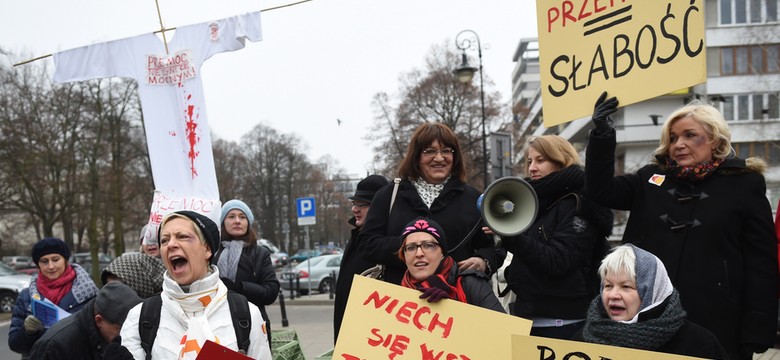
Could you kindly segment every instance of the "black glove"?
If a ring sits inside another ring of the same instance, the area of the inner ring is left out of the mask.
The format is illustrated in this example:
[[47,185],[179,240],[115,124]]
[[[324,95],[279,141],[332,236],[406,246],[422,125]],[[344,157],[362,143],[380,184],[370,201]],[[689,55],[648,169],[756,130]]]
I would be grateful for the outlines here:
[[113,341],[107,344],[103,351],[102,358],[108,360],[134,360],[133,356],[128,349],[121,345],[121,336],[116,336]]
[[617,109],[619,103],[616,97],[607,98],[607,92],[605,91],[600,96],[596,102],[592,119],[593,122],[597,131],[604,133],[608,132],[613,129],[612,121],[609,116],[618,110]]
[[237,292],[241,292],[243,287],[240,281],[239,282],[235,282],[226,277],[222,277],[220,278],[225,285],[228,289]]
[[440,289],[436,287],[431,287],[420,291],[424,292],[418,297],[421,299],[427,298],[428,303],[436,303],[442,299],[449,298],[449,294],[444,290]]
[[751,359],[754,353],[762,353],[766,351],[768,347],[760,344],[752,343],[741,343],[740,346],[740,355],[745,359]]

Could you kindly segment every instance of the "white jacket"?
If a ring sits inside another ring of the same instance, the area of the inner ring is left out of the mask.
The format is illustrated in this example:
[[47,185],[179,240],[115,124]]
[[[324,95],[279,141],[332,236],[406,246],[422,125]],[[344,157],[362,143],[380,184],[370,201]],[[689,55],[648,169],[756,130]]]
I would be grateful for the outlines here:
[[[187,330],[191,320],[198,317],[205,318],[208,327],[220,344],[234,350],[238,351],[238,345],[226,296],[227,288],[219,279],[219,274],[216,266],[211,266],[212,274],[191,284],[189,293],[196,293],[217,287],[217,293],[212,301],[206,306],[205,311],[193,312],[185,311],[177,299],[171,295],[181,297],[184,293],[166,271],[164,277],[160,323],[152,349],[152,359],[194,359],[197,354],[193,352],[180,357],[182,348],[181,341]],[[255,359],[268,360],[272,359],[263,319],[259,310],[255,305],[249,303],[251,319],[250,344],[247,355]],[[135,359],[144,360],[145,356],[138,329],[142,304],[139,304],[130,310],[120,332],[122,343],[133,355]]]

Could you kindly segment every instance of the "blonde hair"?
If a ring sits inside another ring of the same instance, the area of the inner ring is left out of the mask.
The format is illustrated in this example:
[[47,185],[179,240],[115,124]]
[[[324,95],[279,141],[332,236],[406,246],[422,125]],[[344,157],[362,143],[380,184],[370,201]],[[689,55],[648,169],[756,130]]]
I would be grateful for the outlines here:
[[717,159],[725,159],[731,152],[731,134],[727,124],[720,111],[711,105],[703,103],[698,100],[694,100],[671,114],[665,121],[662,129],[660,142],[658,147],[655,151],[655,155],[663,158],[669,156],[671,126],[679,120],[689,117],[703,126],[708,139],[708,143],[715,143],[716,145],[713,150],[713,157]]
[[555,135],[544,135],[532,138],[528,143],[524,155],[525,164],[524,169],[526,174],[529,174],[528,169],[529,165],[527,160],[529,155],[529,151],[532,147],[546,159],[558,165],[563,169],[573,165],[582,165],[578,153],[571,143],[562,137]]
[[161,244],[162,228],[169,222],[174,219],[183,219],[188,221],[192,226],[197,236],[201,243],[207,246],[207,248],[211,250],[211,246],[207,242],[204,235],[199,227],[190,218],[181,214],[176,213],[172,213],[165,216],[162,221],[159,227],[158,239],[158,243]]

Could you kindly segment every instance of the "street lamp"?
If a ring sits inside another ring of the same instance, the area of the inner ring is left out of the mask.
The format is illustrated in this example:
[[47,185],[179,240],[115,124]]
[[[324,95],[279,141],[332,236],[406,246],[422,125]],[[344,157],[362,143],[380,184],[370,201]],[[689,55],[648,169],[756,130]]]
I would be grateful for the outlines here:
[[[477,33],[471,30],[464,30],[457,34],[455,41],[457,48],[462,50],[462,64],[452,71],[458,78],[461,83],[471,83],[474,73],[478,71],[480,79],[481,113],[482,143],[483,167],[483,188],[487,188],[488,184],[488,164],[485,119],[485,105],[484,98],[482,56],[481,45],[479,37]],[[462,34],[472,34],[476,40],[479,62],[479,67],[477,68],[469,65],[465,50],[471,48],[473,39],[465,36],[461,38]]]

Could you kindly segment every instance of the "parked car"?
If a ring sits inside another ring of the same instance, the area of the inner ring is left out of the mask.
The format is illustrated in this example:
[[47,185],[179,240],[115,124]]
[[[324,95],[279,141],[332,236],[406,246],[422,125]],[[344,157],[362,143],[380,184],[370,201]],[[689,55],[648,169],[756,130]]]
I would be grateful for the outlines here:
[[289,260],[288,259],[288,254],[280,251],[273,243],[266,239],[259,239],[256,244],[266,247],[271,253],[271,259],[274,267],[276,268],[281,267],[287,264]]
[[15,269],[20,269],[27,268],[35,266],[33,262],[31,257],[27,256],[2,256],[2,262],[7,265]]
[[31,275],[19,273],[17,271],[5,264],[0,264],[0,312],[8,313],[12,311],[15,305],[17,296],[21,290],[29,286],[30,281],[32,277]]
[[292,263],[300,263],[310,258],[317,257],[323,254],[318,250],[313,250],[303,249],[298,251],[294,255],[289,257],[289,261]]
[[[74,263],[78,264],[88,271],[91,271],[91,255],[88,251],[83,253],[76,253],[72,254],[70,259],[70,263]],[[110,255],[103,253],[98,253],[99,267],[100,272],[107,267],[113,259]]]
[[324,255],[311,258],[302,262],[291,269],[282,272],[280,281],[283,290],[290,290],[290,279],[292,279],[292,287],[297,286],[296,278],[299,279],[300,288],[298,291],[300,295],[305,295],[309,293],[310,283],[312,290],[316,290],[321,293],[327,293],[335,284],[335,280],[338,276],[339,268],[343,254],[337,254],[333,255]]

